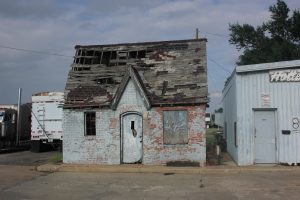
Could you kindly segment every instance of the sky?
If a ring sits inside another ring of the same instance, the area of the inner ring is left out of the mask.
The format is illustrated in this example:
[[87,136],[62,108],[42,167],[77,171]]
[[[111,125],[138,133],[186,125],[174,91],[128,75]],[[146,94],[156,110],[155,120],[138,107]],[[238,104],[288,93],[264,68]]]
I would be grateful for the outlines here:
[[[270,18],[269,6],[276,4],[275,0],[163,0],[142,1],[138,0],[112,0],[108,1],[100,0],[10,0],[8,1],[0,1],[0,104],[17,104],[18,88],[22,88],[22,103],[30,102],[32,93],[47,91],[63,91],[65,86],[69,69],[73,59],[75,45],[102,44],[187,39],[195,38],[195,28],[199,29],[200,38],[207,38],[207,49],[208,85],[211,102],[208,110],[213,111],[222,106],[222,90],[226,79],[233,70],[241,52],[237,51],[235,46],[229,44],[228,39],[229,32],[228,28],[230,23],[247,23],[255,26],[261,24]],[[300,9],[300,0],[285,0],[291,10]],[[23,51],[15,49],[34,50],[32,51]]]

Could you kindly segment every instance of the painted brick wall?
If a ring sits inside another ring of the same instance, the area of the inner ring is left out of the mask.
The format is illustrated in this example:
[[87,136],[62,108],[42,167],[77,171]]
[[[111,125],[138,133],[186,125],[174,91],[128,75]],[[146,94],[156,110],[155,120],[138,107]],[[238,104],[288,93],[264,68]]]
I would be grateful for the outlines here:
[[[84,136],[84,110],[64,110],[64,125],[63,127],[66,132],[64,135],[63,144],[63,158],[65,163],[69,163],[94,164],[98,163],[109,164],[119,164],[119,156],[117,155],[120,151],[119,146],[119,134],[115,134],[114,132],[109,130],[109,119],[112,117],[108,116],[114,113],[103,110],[100,113],[98,109],[96,112],[96,136]],[[108,117],[104,117],[105,114]]]
[[127,85],[127,86],[119,103],[117,110],[106,109],[96,110],[96,136],[84,136],[84,110],[64,110],[64,124],[63,157],[64,163],[93,164],[120,164],[120,115],[125,112],[132,111],[143,113],[146,111],[141,96],[137,91],[133,82],[130,80]]
[[[186,161],[199,162],[202,166],[205,164],[206,156],[205,123],[205,105],[200,106],[170,107],[158,107],[154,108],[144,116],[144,152],[143,163],[151,165],[163,165],[170,161]],[[188,110],[188,136],[189,142],[185,145],[182,144],[178,145],[164,145],[163,140],[163,110]]]
[[[143,100],[132,81],[130,80],[125,90],[116,110],[106,109],[96,110],[96,136],[84,136],[84,110],[64,110],[64,119],[63,124],[64,132],[63,149],[64,163],[91,164],[120,164],[120,139],[120,114],[130,111],[134,111],[142,114],[143,118],[143,164],[150,165],[163,165],[170,161],[189,161],[198,162],[202,165],[204,165],[206,158],[205,135],[205,105],[198,106],[178,107],[155,107],[147,111],[144,105]],[[188,110],[188,133],[189,141],[187,145],[163,145],[163,110]]]

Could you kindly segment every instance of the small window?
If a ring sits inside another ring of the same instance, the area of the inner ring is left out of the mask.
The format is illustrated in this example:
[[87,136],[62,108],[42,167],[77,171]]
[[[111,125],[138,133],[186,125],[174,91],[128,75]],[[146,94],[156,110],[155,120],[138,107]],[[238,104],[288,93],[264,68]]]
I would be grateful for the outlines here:
[[87,136],[96,135],[96,125],[95,116],[95,112],[86,112],[85,115],[85,135]]
[[164,111],[163,114],[163,124],[164,144],[168,145],[181,144],[187,144],[188,142],[188,134],[187,115],[187,111],[181,111],[183,110],[179,111]]

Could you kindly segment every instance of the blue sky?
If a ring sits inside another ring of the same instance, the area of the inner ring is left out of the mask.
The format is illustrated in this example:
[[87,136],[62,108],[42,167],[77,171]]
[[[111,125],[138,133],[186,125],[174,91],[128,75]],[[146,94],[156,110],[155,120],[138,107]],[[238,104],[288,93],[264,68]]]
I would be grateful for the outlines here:
[[[13,50],[0,47],[0,104],[13,104],[17,102],[18,87],[23,87],[23,103],[29,102],[32,93],[44,91],[63,91],[74,52],[74,45],[79,44],[104,44],[126,42],[133,42],[186,39],[194,38],[195,28],[199,28],[200,36],[208,39],[207,47],[208,61],[208,82],[211,101],[209,110],[213,110],[221,106],[221,93],[225,80],[233,69],[240,53],[233,46],[228,43],[228,24],[237,22],[258,25],[269,18],[268,6],[276,4],[276,0],[229,0],[225,1],[217,0],[154,0],[150,1],[130,0],[112,0],[108,1],[96,0],[85,1],[77,0],[73,1],[69,0],[12,0],[0,2],[0,46],[4,46],[41,51],[66,55],[66,57],[40,54]],[[285,0],[291,10],[300,8],[300,0]],[[225,35],[217,36],[209,33]]]

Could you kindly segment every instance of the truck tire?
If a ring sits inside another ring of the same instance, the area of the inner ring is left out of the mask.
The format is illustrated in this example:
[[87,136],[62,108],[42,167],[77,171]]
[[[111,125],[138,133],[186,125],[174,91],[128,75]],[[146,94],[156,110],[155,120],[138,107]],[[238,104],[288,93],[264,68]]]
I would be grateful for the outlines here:
[[32,140],[31,143],[31,150],[30,148],[31,152],[33,152],[37,153],[41,152],[41,141],[39,140]]

